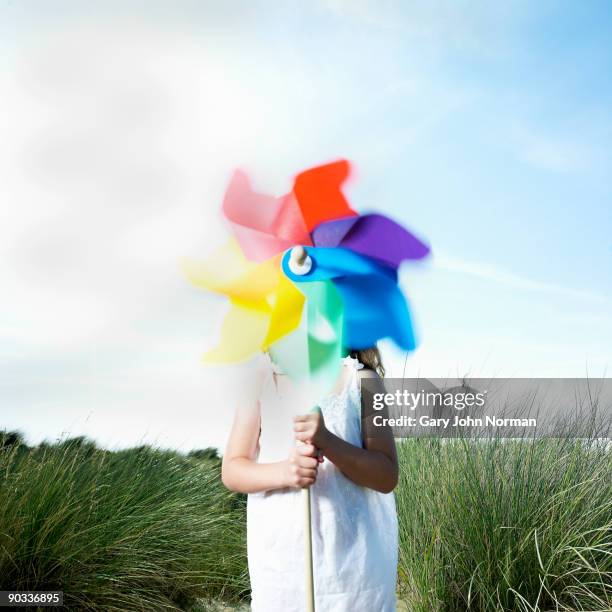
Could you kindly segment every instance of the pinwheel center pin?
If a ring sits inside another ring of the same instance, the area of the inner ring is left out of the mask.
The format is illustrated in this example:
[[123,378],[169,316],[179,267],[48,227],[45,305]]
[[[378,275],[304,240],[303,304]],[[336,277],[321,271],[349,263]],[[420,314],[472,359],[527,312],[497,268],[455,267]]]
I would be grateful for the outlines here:
[[298,276],[302,276],[308,274],[312,268],[312,259],[308,254],[306,250],[303,246],[299,245],[291,249],[288,265],[292,273]]

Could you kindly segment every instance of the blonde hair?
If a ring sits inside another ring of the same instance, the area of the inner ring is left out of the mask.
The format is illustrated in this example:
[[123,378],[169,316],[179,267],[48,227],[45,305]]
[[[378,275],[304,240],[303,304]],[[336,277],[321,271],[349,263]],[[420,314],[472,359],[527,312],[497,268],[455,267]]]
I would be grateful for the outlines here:
[[358,359],[365,367],[374,371],[382,378],[385,376],[385,370],[380,353],[377,347],[372,347],[367,349],[355,350],[350,350],[349,355],[354,358]]

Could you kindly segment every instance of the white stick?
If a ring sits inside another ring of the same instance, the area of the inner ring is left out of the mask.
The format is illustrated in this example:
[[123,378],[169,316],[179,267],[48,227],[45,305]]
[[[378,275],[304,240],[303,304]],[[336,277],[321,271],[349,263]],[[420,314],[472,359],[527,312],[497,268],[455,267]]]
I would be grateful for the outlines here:
[[311,508],[311,487],[305,487],[302,494],[304,503],[304,529],[305,551],[306,589],[306,608],[307,612],[315,612],[314,589],[313,564],[312,543]]

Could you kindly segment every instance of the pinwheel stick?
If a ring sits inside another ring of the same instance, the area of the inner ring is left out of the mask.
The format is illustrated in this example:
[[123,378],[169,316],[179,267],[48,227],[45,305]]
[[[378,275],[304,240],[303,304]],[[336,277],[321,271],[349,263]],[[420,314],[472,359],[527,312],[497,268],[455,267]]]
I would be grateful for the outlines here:
[[[304,507],[304,534],[305,548],[306,608],[307,612],[315,612],[312,542],[311,509],[311,487],[305,487],[302,492]],[[289,266],[292,272],[297,275],[305,275],[312,269],[312,261],[307,252],[303,246],[297,246],[292,248],[289,262]]]
[[305,487],[302,494],[304,505],[304,530],[305,550],[306,606],[307,612],[315,612],[313,564],[312,543],[311,510],[311,487]]

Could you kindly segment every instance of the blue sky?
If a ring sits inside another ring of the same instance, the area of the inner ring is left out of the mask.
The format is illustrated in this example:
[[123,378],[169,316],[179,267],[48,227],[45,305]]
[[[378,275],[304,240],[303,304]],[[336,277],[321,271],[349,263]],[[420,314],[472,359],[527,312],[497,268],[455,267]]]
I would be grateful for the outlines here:
[[[226,2],[0,2],[0,97],[2,101],[0,161],[3,165],[0,279],[7,295],[0,307],[0,426],[22,429],[33,441],[66,433],[91,435],[105,444],[124,445],[146,440],[184,448],[222,443],[227,431],[235,371],[206,371],[197,359],[214,338],[224,305],[190,288],[178,274],[177,259],[184,255],[203,255],[226,235],[217,211],[231,168],[243,166],[262,190],[283,193],[298,170],[341,156],[353,160],[357,172],[347,191],[357,210],[375,209],[395,217],[432,243],[434,256],[423,266],[404,266],[401,277],[417,319],[422,346],[406,361],[407,373],[429,376],[610,376],[612,350],[612,219],[609,142],[612,135],[612,9],[607,2],[472,3],[321,0],[312,3]],[[401,374],[405,357],[384,345],[391,374]]]

